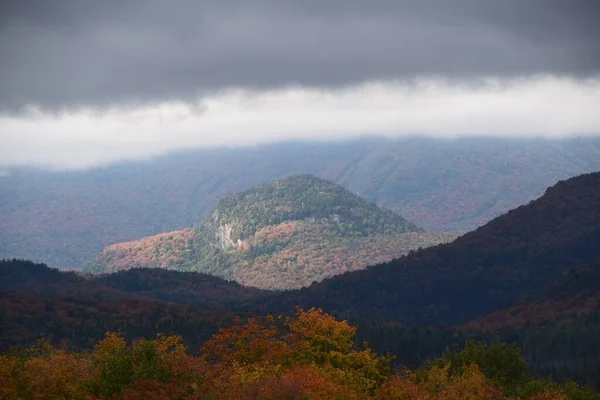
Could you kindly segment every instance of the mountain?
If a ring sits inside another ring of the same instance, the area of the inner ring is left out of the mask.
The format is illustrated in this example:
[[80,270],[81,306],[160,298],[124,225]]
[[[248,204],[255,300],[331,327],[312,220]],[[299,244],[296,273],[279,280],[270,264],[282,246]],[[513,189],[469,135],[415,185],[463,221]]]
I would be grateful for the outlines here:
[[404,254],[410,250],[428,246],[453,239],[453,235],[426,233],[394,212],[380,208],[337,184],[309,175],[298,175],[263,184],[222,198],[216,208],[195,228],[162,234],[137,241],[109,246],[90,262],[89,271],[96,273],[110,272],[136,267],[148,267],[203,272],[234,280],[242,284],[267,289],[288,289],[301,287],[334,275],[363,268],[370,263],[389,260]]
[[6,173],[0,176],[0,257],[33,259],[58,268],[80,269],[90,259],[108,245],[189,227],[210,213],[221,197],[272,180],[296,174],[312,174],[335,182],[371,201],[393,210],[428,231],[443,232],[467,232],[510,210],[540,196],[546,188],[560,180],[600,169],[600,138],[588,138],[557,140],[546,139],[468,138],[445,140],[413,137],[393,140],[374,138],[332,142],[291,142],[244,148],[211,149],[180,152],[145,161],[130,162],[82,171],[47,171],[28,168],[4,167]]
[[315,305],[339,314],[391,320],[420,325],[439,324],[460,325],[476,318],[520,303],[546,290],[569,269],[593,263],[600,255],[600,172],[579,176],[559,183],[548,189],[542,197],[526,205],[517,208],[495,219],[474,231],[460,237],[453,242],[410,253],[406,256],[376,267],[349,273],[323,281],[301,290],[285,293],[263,306],[271,311],[296,305],[307,307]]

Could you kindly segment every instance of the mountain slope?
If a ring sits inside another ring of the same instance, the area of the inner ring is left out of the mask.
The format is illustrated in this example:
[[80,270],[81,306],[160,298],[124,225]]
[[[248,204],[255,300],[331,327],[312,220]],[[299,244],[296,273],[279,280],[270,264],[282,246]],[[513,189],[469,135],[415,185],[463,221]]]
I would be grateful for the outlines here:
[[272,294],[268,292],[242,286],[234,282],[227,281],[217,277],[198,273],[139,268],[110,274],[98,275],[89,275],[78,272],[62,271],[50,268],[45,265],[21,260],[0,260],[0,292],[20,292],[91,300],[101,302],[117,302],[131,299],[158,300],[190,305],[211,309],[222,309],[235,308],[248,302]]
[[411,250],[453,239],[452,235],[432,234],[425,233],[392,211],[380,208],[334,183],[308,175],[299,175],[260,185],[243,192],[224,197],[212,213],[203,220],[196,228],[163,234],[138,241],[109,246],[90,263],[90,272],[99,273],[135,267],[155,267],[208,273],[237,281],[245,285],[273,289],[287,289],[301,287],[337,274],[362,268],[370,263],[390,260]]
[[563,276],[552,283],[538,295],[519,304],[478,318],[464,325],[462,328],[470,331],[499,329],[508,327],[518,329],[549,321],[557,322],[576,321],[596,311],[600,311],[600,257],[597,260],[589,264],[568,269]]
[[[346,236],[367,236],[373,234],[401,233],[419,230],[416,226],[389,210],[380,208],[339,185],[310,175],[298,175],[263,184],[242,192],[224,197],[209,217],[203,220],[198,231],[207,233],[207,244],[228,247],[253,235],[262,228],[279,224],[289,221],[306,221],[317,222]],[[216,231],[222,233],[220,243],[213,243],[213,237]]]
[[600,173],[593,173],[562,181],[547,190],[541,198],[495,219],[484,226],[450,243],[422,250],[380,266],[342,275],[301,290],[284,294],[266,305],[266,309],[273,310],[298,304],[305,307],[315,305],[334,312],[389,319],[421,324],[461,324],[483,315],[514,305],[544,289],[571,267],[592,262],[600,256]]
[[86,262],[108,245],[189,227],[207,215],[224,195],[245,190],[257,184],[295,174],[311,174],[334,181],[370,200],[395,211],[428,231],[445,232],[467,232],[503,213],[540,196],[546,188],[559,180],[600,169],[600,138],[558,140],[536,139],[465,138],[454,140],[407,138],[392,140],[367,138],[340,142],[290,142],[247,148],[195,150],[144,161],[123,163],[84,171],[53,172],[20,168],[6,168],[9,174],[0,178],[0,257],[33,259],[60,268],[83,268]]
[[159,333],[178,332],[192,349],[196,349],[221,327],[233,322],[234,314],[228,310],[251,299],[266,295],[259,290],[248,288],[207,275],[156,270],[136,270],[95,277],[50,269],[45,265],[19,260],[0,260],[0,353],[13,346],[19,347],[31,344],[42,336],[54,343],[70,349],[90,348],[109,331],[119,331],[128,338],[152,337]]

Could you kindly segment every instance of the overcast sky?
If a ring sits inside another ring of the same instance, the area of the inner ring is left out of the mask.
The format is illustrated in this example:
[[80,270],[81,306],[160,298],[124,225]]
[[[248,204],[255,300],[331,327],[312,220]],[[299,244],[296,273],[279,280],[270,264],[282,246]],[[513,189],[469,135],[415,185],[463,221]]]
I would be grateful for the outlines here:
[[290,138],[340,138],[363,134],[459,136],[464,135],[510,135],[563,136],[600,135],[600,0],[440,0],[436,1],[294,0],[211,1],[97,0],[5,0],[0,7],[0,164],[38,164],[61,168],[80,168],[192,146],[253,144]]

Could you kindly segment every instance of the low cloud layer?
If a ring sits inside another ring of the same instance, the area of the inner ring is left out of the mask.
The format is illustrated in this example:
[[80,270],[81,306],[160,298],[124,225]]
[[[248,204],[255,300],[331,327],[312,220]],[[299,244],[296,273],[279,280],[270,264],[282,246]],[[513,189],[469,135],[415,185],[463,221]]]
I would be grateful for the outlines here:
[[191,101],[232,88],[261,91],[297,86],[316,89],[345,87],[373,81],[390,80],[410,81],[434,76],[463,82],[484,77],[510,78],[542,74],[586,78],[600,72],[600,23],[600,3],[596,0],[436,0],[414,1],[382,0],[253,0],[177,0],[168,2],[155,0],[20,0],[3,2],[0,18],[0,110],[5,113],[18,112],[33,104],[48,110],[125,106],[174,101]]
[[334,139],[369,134],[396,136],[420,134],[438,136],[483,135],[571,136],[600,134],[599,106],[600,102],[600,0],[372,0],[173,0],[21,0],[2,2],[0,14],[0,165],[35,164],[60,168],[82,168],[128,159],[138,159],[185,147],[250,145],[285,139]]
[[251,145],[286,139],[332,140],[367,134],[381,134],[393,137],[408,135],[424,135],[444,137],[465,136],[536,136],[553,137],[598,135],[600,131],[600,114],[596,111],[600,100],[600,79],[580,80],[545,76],[525,79],[486,80],[470,86],[456,85],[443,80],[426,80],[410,85],[388,81],[354,86],[332,91],[300,88],[269,91],[232,90],[209,97],[196,104],[184,102],[168,102],[142,107],[98,110],[90,108],[56,114],[31,109],[26,116],[7,116],[0,118],[3,133],[0,143],[0,164],[36,164],[58,168],[83,168],[128,159],[139,159],[172,150],[193,147]]

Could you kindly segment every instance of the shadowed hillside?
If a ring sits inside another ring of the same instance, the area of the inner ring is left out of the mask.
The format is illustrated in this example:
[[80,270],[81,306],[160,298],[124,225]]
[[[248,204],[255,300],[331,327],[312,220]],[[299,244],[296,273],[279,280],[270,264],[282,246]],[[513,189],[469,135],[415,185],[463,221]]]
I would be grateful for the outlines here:
[[40,337],[46,337],[53,343],[71,349],[89,348],[108,331],[121,331],[127,338],[151,337],[161,332],[175,332],[184,337],[188,345],[196,348],[220,327],[230,324],[235,315],[228,310],[267,294],[255,289],[242,287],[234,282],[228,282],[218,278],[200,274],[158,270],[134,270],[96,277],[51,269],[47,265],[18,260],[0,260],[0,352],[12,346],[28,345]]
[[298,304],[305,306],[317,305],[333,312],[383,318],[421,324],[460,324],[482,315],[513,305],[543,290],[570,268],[595,261],[600,254],[600,173],[593,173],[563,181],[548,189],[541,198],[495,219],[484,226],[455,240],[451,243],[415,252],[394,261],[364,270],[345,274],[298,291],[285,294],[268,305],[272,309]]

